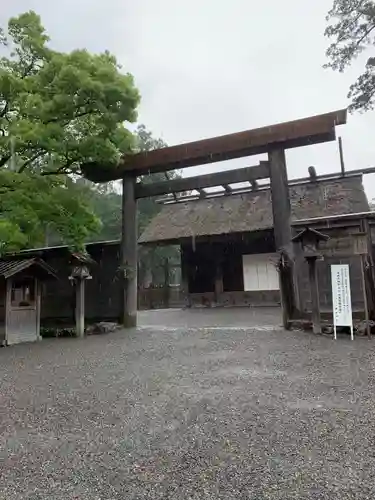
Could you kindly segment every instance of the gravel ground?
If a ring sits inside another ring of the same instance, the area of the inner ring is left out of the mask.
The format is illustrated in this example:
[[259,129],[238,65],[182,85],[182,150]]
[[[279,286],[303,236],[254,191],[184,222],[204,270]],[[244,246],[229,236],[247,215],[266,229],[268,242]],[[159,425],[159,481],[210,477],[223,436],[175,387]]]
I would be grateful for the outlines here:
[[84,339],[54,339],[32,344],[0,349],[0,499],[29,500],[206,499],[284,499],[371,499],[375,497],[374,343],[365,339],[350,340],[341,337],[335,344],[329,337],[315,337],[307,333],[245,327],[171,327],[167,328],[145,328]]

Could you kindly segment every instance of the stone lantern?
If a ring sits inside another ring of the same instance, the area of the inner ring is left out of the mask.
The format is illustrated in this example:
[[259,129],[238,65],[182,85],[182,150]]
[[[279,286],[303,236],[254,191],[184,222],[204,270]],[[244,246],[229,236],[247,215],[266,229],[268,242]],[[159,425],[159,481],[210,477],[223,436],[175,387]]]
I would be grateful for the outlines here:
[[306,227],[293,238],[292,237],[292,241],[301,245],[304,256],[306,259],[311,258],[321,258],[320,248],[320,243],[329,239],[328,236],[318,231],[308,227]]
[[92,277],[90,274],[90,272],[89,267],[82,263],[79,263],[72,266],[71,274],[69,278],[75,280],[80,280],[91,279]]
[[78,253],[73,253],[71,261],[71,273],[69,277],[70,280],[74,281],[76,290],[75,316],[76,324],[76,333],[78,337],[83,337],[85,332],[85,281],[92,278],[90,271],[90,266],[96,263],[88,254]]

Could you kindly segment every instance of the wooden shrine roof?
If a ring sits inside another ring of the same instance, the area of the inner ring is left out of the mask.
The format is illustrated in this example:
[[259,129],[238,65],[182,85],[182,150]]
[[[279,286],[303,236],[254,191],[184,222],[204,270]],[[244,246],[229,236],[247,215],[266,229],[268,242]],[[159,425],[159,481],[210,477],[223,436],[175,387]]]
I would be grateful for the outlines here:
[[[152,220],[139,239],[139,243],[175,242],[185,238],[248,232],[273,228],[273,224],[271,194],[269,189],[240,194],[224,195],[215,197],[164,205],[159,213]],[[364,190],[361,174],[332,180],[306,183],[306,184],[289,186],[293,221],[315,217],[353,213],[365,212],[369,211],[369,204]]]

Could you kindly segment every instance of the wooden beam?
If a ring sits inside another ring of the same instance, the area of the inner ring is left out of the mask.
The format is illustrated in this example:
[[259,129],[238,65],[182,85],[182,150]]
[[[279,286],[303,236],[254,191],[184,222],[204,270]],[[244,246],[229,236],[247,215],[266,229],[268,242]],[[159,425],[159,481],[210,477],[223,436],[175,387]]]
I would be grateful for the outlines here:
[[140,153],[134,156],[124,156],[118,170],[124,171],[135,171],[139,173],[157,172],[183,168],[264,153],[275,147],[287,149],[335,140],[334,126],[346,123],[346,109],[334,112],[250,130],[246,131],[161,149],[145,153]]
[[135,194],[136,198],[143,198],[194,190],[200,190],[205,188],[238,183],[243,182],[269,178],[269,163],[266,161],[261,161],[259,165],[233,170],[185,178],[177,179],[149,184],[137,183]]
[[[308,185],[314,182],[318,183],[326,181],[332,181],[356,177],[360,177],[364,174],[369,173],[375,173],[375,169],[370,168],[370,172],[358,170],[354,170],[346,173],[344,177],[340,173],[326,174],[318,176],[314,180],[310,177],[299,178],[288,181],[289,187]],[[221,192],[207,193],[207,198],[213,198],[231,194],[241,194],[253,191],[253,187],[231,187],[227,185],[222,187],[225,189],[225,193]],[[179,203],[195,200],[197,199],[197,195],[184,195],[178,197],[175,201]],[[167,195],[156,200],[157,203],[172,203],[172,199]],[[258,185],[257,190],[261,191],[270,189],[270,183]],[[292,225],[298,224],[298,221],[294,221]],[[330,216],[334,218],[339,216]],[[353,214],[348,214],[352,217]]]
[[117,167],[111,169],[107,166],[94,168],[82,166],[83,173],[91,180],[95,182],[105,182],[121,178],[127,172],[132,172],[137,175],[160,172],[184,168],[265,153],[273,149],[287,149],[331,141],[335,140],[335,126],[346,123],[347,115],[346,108],[337,111],[292,121],[212,138],[164,148],[153,151],[124,156]]
[[122,210],[122,226],[121,257],[122,291],[123,313],[122,322],[125,328],[131,328],[137,326],[137,204],[135,196],[135,178],[132,176],[127,176],[123,179]]

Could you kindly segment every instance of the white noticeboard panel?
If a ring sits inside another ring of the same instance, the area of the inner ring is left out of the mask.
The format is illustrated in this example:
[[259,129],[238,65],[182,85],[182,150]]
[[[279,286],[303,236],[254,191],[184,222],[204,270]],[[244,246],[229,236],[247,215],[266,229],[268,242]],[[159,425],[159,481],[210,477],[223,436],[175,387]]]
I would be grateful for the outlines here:
[[332,296],[334,327],[334,337],[336,340],[336,326],[349,326],[351,330],[351,338],[353,341],[353,330],[352,311],[351,296],[350,283],[349,264],[342,264],[338,265],[331,265]]
[[279,290],[279,278],[277,270],[273,262],[278,255],[272,254],[249,254],[249,255],[242,255],[243,263],[244,291],[256,291]]

